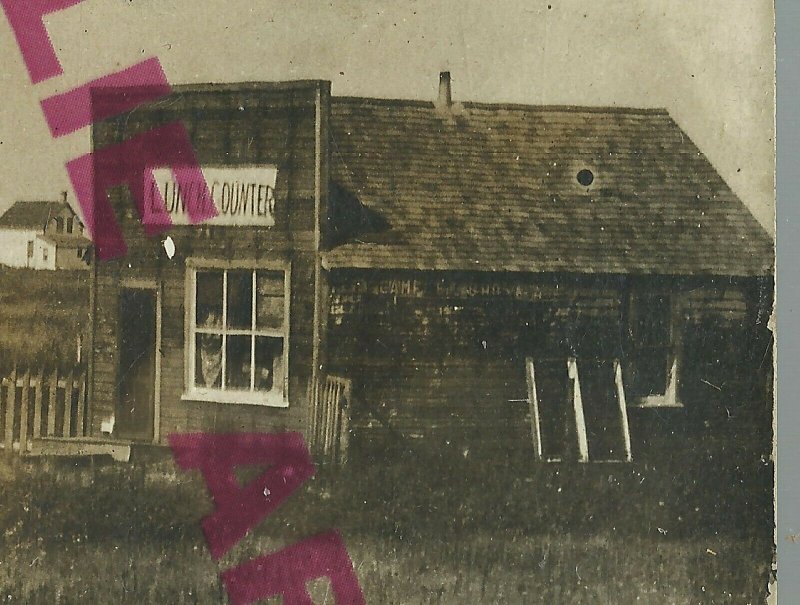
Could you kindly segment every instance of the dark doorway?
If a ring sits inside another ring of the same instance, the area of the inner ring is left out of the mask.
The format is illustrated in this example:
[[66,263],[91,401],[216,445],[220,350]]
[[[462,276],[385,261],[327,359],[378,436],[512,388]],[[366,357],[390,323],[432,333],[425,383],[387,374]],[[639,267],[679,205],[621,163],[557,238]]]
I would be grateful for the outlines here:
[[120,295],[119,392],[114,435],[120,437],[139,440],[150,440],[153,436],[153,425],[155,400],[156,322],[156,294],[155,290],[123,288]]
[[632,349],[631,353],[632,361],[631,374],[627,390],[634,401],[651,396],[662,396],[666,394],[669,381],[672,347],[671,305],[669,296],[656,293],[643,293],[635,297],[632,308],[631,337]]
[[567,367],[565,360],[545,360],[535,362],[536,382],[536,395],[539,408],[541,449],[543,459],[547,461],[559,461],[577,459],[577,434],[575,430],[575,416],[572,407],[572,396]]
[[614,361],[593,361],[578,362],[578,364],[589,453],[589,459],[594,461],[615,460],[620,461],[627,459],[626,436],[626,429],[623,419],[615,379]]

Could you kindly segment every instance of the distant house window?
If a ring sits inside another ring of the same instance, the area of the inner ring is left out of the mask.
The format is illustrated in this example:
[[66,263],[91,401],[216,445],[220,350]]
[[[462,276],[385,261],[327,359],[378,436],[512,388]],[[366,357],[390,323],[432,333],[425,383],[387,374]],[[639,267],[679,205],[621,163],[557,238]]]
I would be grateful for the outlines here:
[[42,253],[42,260],[46,262],[48,259],[48,252],[47,248],[43,248]]
[[71,218],[67,218],[66,221],[66,231],[69,235],[73,233],[73,219]]
[[82,258],[83,254],[83,249],[79,247],[78,249],[77,247],[77,256],[78,258]]
[[594,179],[594,175],[592,171],[588,169],[582,169],[577,173],[576,177],[579,184],[585,187],[589,186],[593,183]]
[[27,242],[27,258],[31,259],[34,255],[34,243],[32,240]]
[[58,217],[55,219],[56,223],[56,231],[60,233],[63,232],[64,228],[64,220],[62,217]]
[[246,403],[279,406],[287,406],[287,388],[288,336],[286,271],[251,268],[222,269],[197,267],[191,269],[187,310],[189,344],[187,348],[188,386],[186,398],[231,403]]

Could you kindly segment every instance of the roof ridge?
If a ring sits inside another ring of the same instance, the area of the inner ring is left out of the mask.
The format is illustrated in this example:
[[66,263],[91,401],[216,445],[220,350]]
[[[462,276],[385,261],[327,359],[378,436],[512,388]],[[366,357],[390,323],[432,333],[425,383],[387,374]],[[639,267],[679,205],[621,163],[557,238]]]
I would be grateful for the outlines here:
[[[653,115],[670,115],[665,107],[637,107],[621,106],[546,104],[539,105],[518,103],[500,102],[482,102],[466,101],[455,103],[466,109],[522,111],[547,111],[577,113],[615,113]],[[434,102],[425,100],[350,96],[331,96],[332,105],[339,104],[355,103],[370,105],[395,106],[399,105],[435,109]]]

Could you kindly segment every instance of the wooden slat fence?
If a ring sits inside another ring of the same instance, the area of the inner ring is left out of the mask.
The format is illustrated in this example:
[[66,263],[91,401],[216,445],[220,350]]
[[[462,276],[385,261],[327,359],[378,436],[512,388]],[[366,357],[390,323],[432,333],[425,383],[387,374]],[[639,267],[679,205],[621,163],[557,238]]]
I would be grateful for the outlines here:
[[352,396],[352,381],[342,377],[328,375],[313,382],[311,390],[310,423],[310,446],[314,455],[328,461],[342,463],[346,462],[349,440],[350,419]]
[[86,372],[84,367],[77,366],[64,371],[54,368],[23,369],[15,368],[0,381],[0,432],[3,436],[2,446],[8,454],[13,451],[25,452],[29,450],[32,440],[47,437],[82,437],[86,435]]

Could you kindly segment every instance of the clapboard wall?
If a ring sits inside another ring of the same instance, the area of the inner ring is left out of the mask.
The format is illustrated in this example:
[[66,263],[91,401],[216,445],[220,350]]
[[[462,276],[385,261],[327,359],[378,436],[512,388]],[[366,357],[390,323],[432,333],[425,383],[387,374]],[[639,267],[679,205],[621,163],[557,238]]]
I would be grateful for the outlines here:
[[[301,430],[307,417],[307,392],[314,352],[315,279],[319,233],[325,226],[318,221],[318,207],[324,217],[326,189],[318,179],[327,172],[325,151],[319,143],[328,113],[329,91],[327,83],[314,81],[283,84],[178,87],[170,96],[124,116],[95,125],[93,146],[99,148],[176,119],[186,124],[200,166],[277,165],[275,227],[174,226],[158,238],[145,237],[128,190],[119,188],[111,191],[111,200],[129,248],[125,258],[96,263],[94,283],[94,327],[90,385],[92,434],[99,434],[101,420],[115,412],[119,375],[118,341],[120,332],[119,301],[120,287],[138,280],[155,283],[161,292],[162,322],[159,442],[165,442],[167,434],[184,431]],[[283,262],[291,263],[289,347],[289,408],[182,400],[185,370],[185,282],[188,259],[195,258],[244,261],[255,264]],[[175,241],[176,254],[169,259],[160,243],[167,234]]]
[[[734,355],[735,361],[723,357],[751,340],[759,306],[766,304],[754,295],[755,284],[711,279],[642,278],[615,276],[537,275],[459,272],[335,271],[330,277],[330,307],[328,327],[328,368],[352,378],[358,398],[355,425],[369,439],[381,441],[392,431],[406,437],[498,447],[526,447],[530,432],[524,364],[526,355],[540,359],[623,358],[626,352],[628,300],[634,290],[672,293],[683,331],[710,340],[704,345],[697,338],[683,337],[684,345],[695,349],[681,354],[693,363],[719,367],[720,372],[746,371],[746,355]],[[692,388],[702,383],[696,371],[683,374]],[[705,393],[696,390],[685,393],[693,402]],[[721,342],[736,345],[720,350]]]

